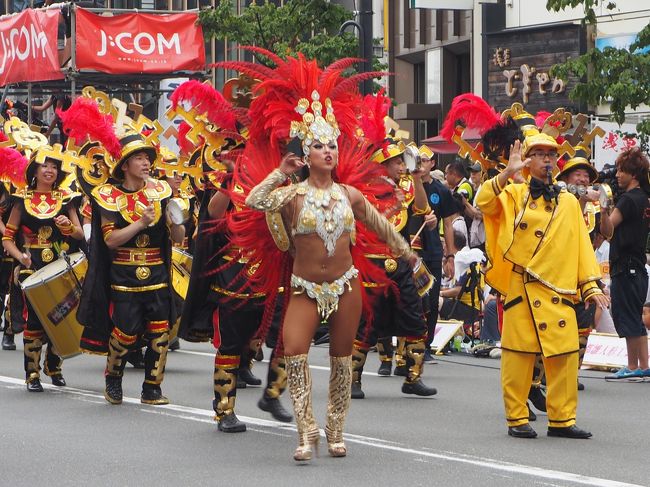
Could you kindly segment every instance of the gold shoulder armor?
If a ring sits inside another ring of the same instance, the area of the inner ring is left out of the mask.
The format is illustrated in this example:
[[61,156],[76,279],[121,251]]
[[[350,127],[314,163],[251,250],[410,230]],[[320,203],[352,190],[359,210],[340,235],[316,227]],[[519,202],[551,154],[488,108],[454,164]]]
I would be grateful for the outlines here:
[[106,183],[92,189],[91,195],[100,207],[108,211],[117,212],[118,210],[117,200],[121,193],[116,187],[111,184]]

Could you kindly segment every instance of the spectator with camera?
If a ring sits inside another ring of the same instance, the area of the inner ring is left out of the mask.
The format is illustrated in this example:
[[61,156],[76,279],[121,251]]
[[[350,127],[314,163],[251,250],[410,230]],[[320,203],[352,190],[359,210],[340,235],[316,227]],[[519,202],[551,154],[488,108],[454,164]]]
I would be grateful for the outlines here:
[[645,267],[646,261],[645,249],[648,235],[650,185],[648,180],[650,164],[647,157],[640,148],[636,147],[623,151],[616,160],[616,176],[619,188],[622,192],[614,208],[608,204],[601,208],[600,229],[604,236],[610,240],[610,270],[611,286],[610,290],[612,315],[618,335],[625,338],[627,347],[628,365],[606,379],[610,380],[619,380],[642,381],[645,377],[649,377],[647,331],[642,320],[642,310],[648,290],[648,275]]

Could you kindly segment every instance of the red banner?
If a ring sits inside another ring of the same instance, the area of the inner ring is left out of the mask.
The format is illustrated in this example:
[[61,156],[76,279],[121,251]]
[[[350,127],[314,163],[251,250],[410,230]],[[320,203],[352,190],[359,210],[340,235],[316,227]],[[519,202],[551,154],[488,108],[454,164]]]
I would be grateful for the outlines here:
[[204,40],[201,26],[196,24],[198,15],[194,13],[168,14],[161,15],[137,13],[122,14],[111,17],[99,16],[80,8],[76,8],[76,67],[81,70],[92,70],[115,74],[144,73],[170,73],[180,71],[200,71],[205,69],[205,53]]
[[37,10],[27,9],[19,14],[0,20],[0,86],[21,82],[61,79],[64,77],[59,64],[57,46],[57,27],[61,15],[59,10]]

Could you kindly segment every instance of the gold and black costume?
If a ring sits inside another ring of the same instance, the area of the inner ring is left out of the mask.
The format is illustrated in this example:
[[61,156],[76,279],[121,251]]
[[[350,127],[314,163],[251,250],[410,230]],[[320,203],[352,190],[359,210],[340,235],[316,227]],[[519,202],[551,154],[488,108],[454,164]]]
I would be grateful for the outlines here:
[[[31,268],[19,267],[18,278],[21,282],[36,271],[42,268],[56,259],[60,251],[68,251],[70,236],[74,230],[72,226],[61,228],[55,224],[54,218],[61,215],[67,215],[71,207],[81,195],[66,189],[60,189],[44,192],[40,192],[27,188],[16,192],[12,211],[18,211],[20,215],[18,228],[8,222],[3,240],[10,240],[23,247],[25,253],[31,257]],[[20,302],[14,304],[13,309],[20,312],[19,317],[13,313],[12,322],[18,320],[23,330],[24,354],[24,366],[27,382],[38,381],[40,377],[40,360],[43,345],[47,344],[44,372],[56,382],[64,383],[61,370],[62,360],[53,349],[42,324],[32,306],[22,293],[14,292],[14,298],[20,298]]]

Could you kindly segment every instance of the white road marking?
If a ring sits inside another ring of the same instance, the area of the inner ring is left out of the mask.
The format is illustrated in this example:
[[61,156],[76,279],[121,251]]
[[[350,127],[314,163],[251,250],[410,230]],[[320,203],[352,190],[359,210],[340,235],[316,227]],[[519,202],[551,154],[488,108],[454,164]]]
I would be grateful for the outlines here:
[[[185,350],[177,350],[171,353],[175,354],[178,353],[183,353],[192,355],[205,356],[211,357],[214,360],[215,353]],[[310,365],[310,369],[321,371],[325,371],[329,372],[330,368],[326,366]],[[381,377],[387,377],[385,376],[380,376],[379,374],[371,372],[364,370],[362,375]],[[268,360],[265,359],[260,362],[264,363],[268,363]]]
[[[351,434],[346,433],[345,438],[347,442],[409,455],[434,459],[469,465],[486,469],[535,477],[543,479],[600,487],[644,487],[637,484],[633,484],[561,471],[501,461],[485,457],[471,456],[460,453],[450,452],[441,453],[425,449],[414,449],[403,446],[398,443],[377,438]],[[142,405],[137,398],[124,397],[123,402],[134,405],[143,412],[162,415],[184,420],[213,424],[214,411],[173,404],[157,406]],[[294,425],[265,419],[243,416],[239,417],[249,425],[275,430],[270,432],[262,429],[250,428],[254,431],[275,434],[297,430]],[[43,384],[43,388],[63,394],[68,394],[94,402],[98,399],[103,399],[103,394],[93,391],[69,387],[57,387],[47,384]],[[5,384],[5,388],[14,389],[19,385],[24,387],[24,380],[0,375],[0,382]],[[325,436],[322,429],[321,436]]]

